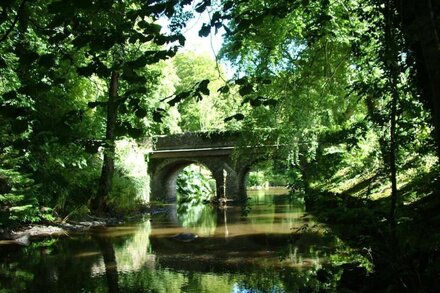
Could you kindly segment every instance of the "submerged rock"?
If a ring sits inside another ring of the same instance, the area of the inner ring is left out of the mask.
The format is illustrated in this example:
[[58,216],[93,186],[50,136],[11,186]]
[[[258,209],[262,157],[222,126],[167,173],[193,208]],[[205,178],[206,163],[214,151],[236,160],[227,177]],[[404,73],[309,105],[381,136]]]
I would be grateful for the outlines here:
[[172,237],[172,239],[183,242],[189,242],[193,241],[199,237],[197,234],[189,233],[180,233]]

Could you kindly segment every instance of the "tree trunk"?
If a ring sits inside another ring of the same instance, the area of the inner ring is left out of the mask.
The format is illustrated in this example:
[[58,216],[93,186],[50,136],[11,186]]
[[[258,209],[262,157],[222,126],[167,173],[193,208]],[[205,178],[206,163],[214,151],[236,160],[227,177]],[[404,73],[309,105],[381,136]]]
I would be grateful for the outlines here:
[[431,110],[432,120],[434,127],[434,137],[437,147],[437,154],[440,158],[440,60],[440,23],[437,21],[440,16],[440,2],[429,0],[397,0],[395,4],[400,16],[404,33],[409,47],[415,54],[417,69],[417,77],[422,93],[422,98]]
[[112,183],[112,179],[114,172],[115,142],[115,129],[117,114],[116,100],[118,88],[119,74],[117,71],[112,71],[109,92],[109,97],[107,105],[107,111],[106,134],[105,142],[106,144],[104,153],[103,164],[97,193],[91,204],[92,210],[97,214],[101,214],[106,211],[106,197],[110,194]]
[[400,70],[398,61],[399,55],[396,36],[393,31],[394,15],[391,5],[391,0],[387,0],[385,6],[385,35],[386,57],[385,63],[387,67],[388,75],[388,82],[391,95],[390,128],[389,166],[390,170],[391,190],[391,199],[389,219],[391,231],[395,231],[396,219],[396,212],[398,199],[397,182],[397,177],[396,154],[397,150],[396,135],[396,122],[397,104],[399,97],[398,86]]

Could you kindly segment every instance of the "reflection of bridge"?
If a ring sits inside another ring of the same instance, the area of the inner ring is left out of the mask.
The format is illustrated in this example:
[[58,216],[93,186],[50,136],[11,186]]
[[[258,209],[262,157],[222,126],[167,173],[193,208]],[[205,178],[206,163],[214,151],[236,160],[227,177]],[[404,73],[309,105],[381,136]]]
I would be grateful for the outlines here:
[[210,170],[216,182],[216,191],[217,197],[225,197],[241,200],[246,198],[246,192],[245,179],[250,167],[249,158],[241,160],[232,160],[232,154],[234,149],[239,138],[239,133],[235,132],[229,132],[207,133],[200,132],[198,133],[188,133],[155,137],[153,143],[153,149],[148,158],[148,169],[151,180],[151,199],[157,199],[174,200],[176,197],[176,179],[181,170],[187,166],[194,163],[201,164]]

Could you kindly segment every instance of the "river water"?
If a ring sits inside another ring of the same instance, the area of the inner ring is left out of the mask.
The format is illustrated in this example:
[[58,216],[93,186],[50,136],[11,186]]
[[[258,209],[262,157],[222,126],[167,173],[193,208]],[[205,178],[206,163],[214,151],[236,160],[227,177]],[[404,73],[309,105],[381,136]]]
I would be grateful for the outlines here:
[[[99,229],[79,234],[72,233],[65,237],[34,242],[26,247],[9,245],[0,247],[0,292],[201,292],[231,292],[235,293],[266,292],[308,292],[316,285],[313,275],[326,260],[335,239],[303,211],[303,207],[282,190],[272,190],[268,193],[260,190],[248,193],[250,199],[246,207],[235,206],[219,209],[210,205],[165,206],[164,212],[149,216],[140,222]],[[184,242],[174,239],[180,233],[191,233],[199,236],[192,241]]]

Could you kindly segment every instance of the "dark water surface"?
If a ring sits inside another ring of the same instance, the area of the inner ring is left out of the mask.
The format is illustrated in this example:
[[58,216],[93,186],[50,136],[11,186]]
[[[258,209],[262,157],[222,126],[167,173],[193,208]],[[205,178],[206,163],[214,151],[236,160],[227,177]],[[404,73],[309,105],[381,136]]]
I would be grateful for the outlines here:
[[[305,214],[302,206],[292,202],[288,195],[272,191],[270,195],[260,191],[248,193],[251,198],[247,207],[231,207],[220,209],[207,205],[167,206],[167,212],[146,217],[142,222],[106,228],[61,238],[34,242],[28,247],[8,245],[0,246],[0,292],[198,292],[303,292],[313,287],[313,274],[327,258],[333,239],[309,217]],[[180,233],[192,233],[200,236],[191,242],[181,242],[172,237]]]

